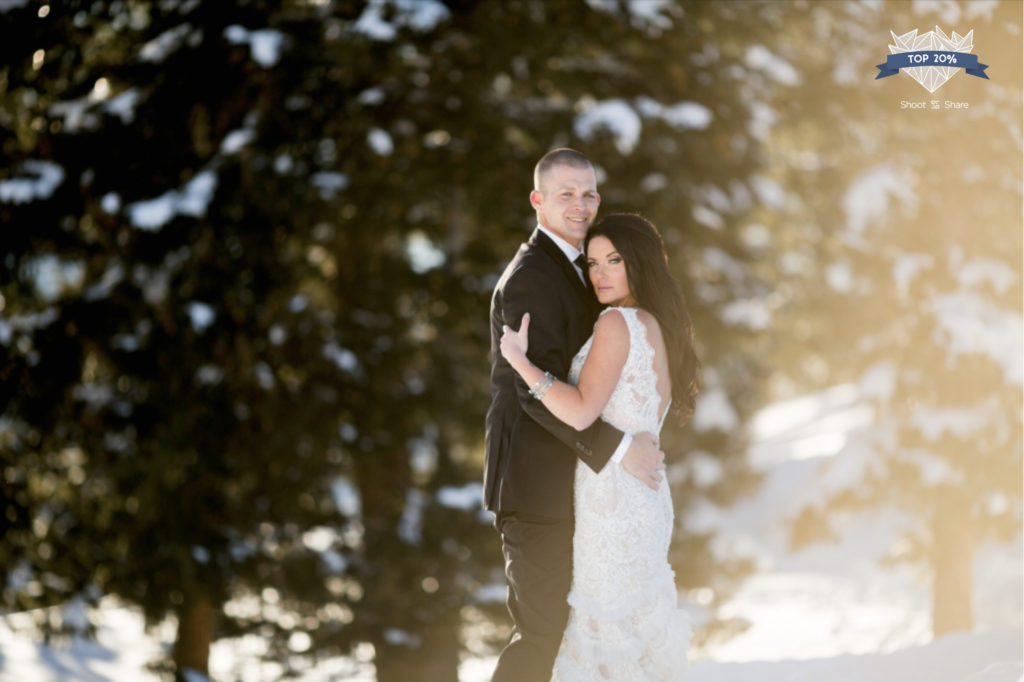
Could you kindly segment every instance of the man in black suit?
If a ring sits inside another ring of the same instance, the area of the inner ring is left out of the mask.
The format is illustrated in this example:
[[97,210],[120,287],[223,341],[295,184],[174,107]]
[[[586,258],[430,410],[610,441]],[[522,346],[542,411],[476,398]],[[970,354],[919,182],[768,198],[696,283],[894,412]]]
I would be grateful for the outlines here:
[[574,470],[578,458],[597,472],[612,460],[655,489],[664,458],[652,433],[629,437],[599,419],[585,431],[577,431],[551,415],[499,353],[499,344],[504,324],[518,330],[524,313],[530,312],[528,357],[535,365],[565,380],[573,357],[590,335],[601,306],[590,290],[581,244],[596,215],[600,200],[594,167],[580,152],[563,148],[547,153],[536,165],[530,201],[537,214],[538,228],[513,258],[494,289],[491,306],[491,403],[486,419],[484,507],[495,513],[495,525],[501,535],[509,587],[508,606],[515,625],[511,639],[501,654],[493,677],[493,682],[548,682],[568,617],[567,599],[572,573],[573,497]]

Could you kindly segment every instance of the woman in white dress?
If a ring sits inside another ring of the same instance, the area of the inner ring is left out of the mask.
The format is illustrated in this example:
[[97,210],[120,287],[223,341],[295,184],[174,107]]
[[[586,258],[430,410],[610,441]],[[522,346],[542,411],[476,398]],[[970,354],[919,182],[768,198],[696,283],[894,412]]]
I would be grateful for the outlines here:
[[[580,430],[599,417],[626,433],[658,433],[670,408],[685,421],[692,415],[697,388],[698,363],[693,347],[692,325],[678,284],[670,274],[660,235],[652,224],[638,215],[611,214],[590,230],[585,243],[589,279],[600,302],[608,306],[595,324],[593,334],[576,355],[566,383],[532,365],[527,358],[529,317],[525,314],[518,333],[506,327],[501,342],[501,353],[553,415]],[[578,463],[575,481],[575,525],[569,621],[555,665],[552,682],[672,682],[683,679],[691,631],[685,613],[678,608],[674,574],[667,560],[674,516],[668,485],[663,479],[654,491],[613,462],[597,473]]]

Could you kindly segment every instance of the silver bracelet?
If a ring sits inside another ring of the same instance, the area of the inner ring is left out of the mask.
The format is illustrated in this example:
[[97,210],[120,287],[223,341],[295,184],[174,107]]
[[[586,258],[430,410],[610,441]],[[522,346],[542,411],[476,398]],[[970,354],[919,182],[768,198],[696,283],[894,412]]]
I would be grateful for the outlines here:
[[[547,391],[552,387],[556,380],[554,376],[549,373],[546,370],[543,376],[530,390],[531,395],[538,400],[542,400]],[[538,389],[538,385],[544,382],[542,386]]]

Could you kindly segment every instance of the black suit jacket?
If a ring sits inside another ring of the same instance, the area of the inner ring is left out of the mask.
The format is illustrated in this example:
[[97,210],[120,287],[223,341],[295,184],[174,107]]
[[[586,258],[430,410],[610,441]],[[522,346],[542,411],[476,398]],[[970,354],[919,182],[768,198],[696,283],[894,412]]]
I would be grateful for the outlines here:
[[518,511],[554,518],[572,517],[574,468],[578,457],[597,472],[607,463],[624,434],[599,419],[585,431],[578,431],[557,419],[537,400],[528,394],[529,388],[501,355],[499,345],[503,324],[519,330],[523,313],[530,312],[528,357],[538,367],[565,381],[573,357],[590,335],[601,306],[579,278],[573,266],[551,238],[537,229],[508,265],[493,292],[490,311],[491,333],[491,404],[486,417],[484,484],[484,507],[492,511]]

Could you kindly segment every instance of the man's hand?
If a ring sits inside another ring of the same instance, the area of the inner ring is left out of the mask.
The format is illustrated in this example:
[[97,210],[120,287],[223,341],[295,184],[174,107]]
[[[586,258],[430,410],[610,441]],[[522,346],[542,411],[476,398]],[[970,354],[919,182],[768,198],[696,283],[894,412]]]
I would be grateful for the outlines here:
[[621,462],[625,470],[652,489],[657,490],[662,479],[661,473],[664,469],[664,453],[660,451],[657,438],[652,434],[645,432],[634,437]]

